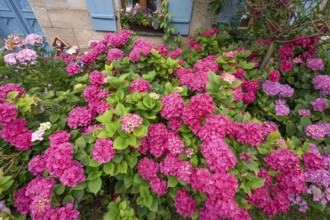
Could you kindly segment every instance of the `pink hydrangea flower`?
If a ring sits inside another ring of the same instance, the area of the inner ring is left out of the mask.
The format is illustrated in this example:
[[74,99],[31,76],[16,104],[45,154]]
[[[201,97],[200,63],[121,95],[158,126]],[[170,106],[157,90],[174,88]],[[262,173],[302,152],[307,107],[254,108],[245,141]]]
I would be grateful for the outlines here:
[[219,139],[224,139],[227,133],[227,128],[231,125],[231,121],[229,117],[224,115],[214,115],[216,116],[206,118],[204,126],[198,131],[197,135],[204,141],[208,141],[214,139],[221,138]]
[[36,51],[29,49],[24,49],[20,51],[16,54],[16,59],[21,63],[34,60],[36,59],[38,55],[37,55]]
[[91,123],[94,119],[95,115],[91,109],[87,107],[75,107],[69,114],[69,116],[67,120],[67,123],[69,127],[75,129],[80,126],[82,126],[82,127],[90,125]]
[[179,118],[172,118],[174,119],[170,119],[168,123],[168,126],[172,131],[177,132],[178,132],[178,131],[181,127],[183,123],[181,119]]
[[28,169],[33,175],[38,176],[42,176],[44,171],[45,171],[46,167],[46,157],[41,155],[37,155],[31,159],[28,165]]
[[168,131],[165,126],[166,125],[159,123],[155,123],[157,124],[152,124],[148,129],[148,139],[149,147],[151,155],[152,155],[158,158],[162,156],[168,149]]
[[14,50],[18,48],[22,48],[25,44],[25,43],[22,37],[18,35],[9,35],[5,42],[5,48],[8,50]]
[[126,37],[124,35],[120,34],[111,33],[107,33],[105,36],[105,40],[110,46],[115,47],[119,47],[125,45],[126,41]]
[[194,214],[196,210],[196,205],[197,207],[195,200],[188,194],[187,190],[182,188],[178,190],[175,199],[175,206],[178,213],[186,217],[190,217]]
[[172,154],[167,154],[164,160],[159,164],[160,168],[160,172],[165,175],[169,176],[173,176],[177,174],[178,167],[180,166],[181,162],[181,160],[177,157],[170,155]]
[[66,168],[60,177],[60,179],[61,183],[66,186],[73,187],[85,181],[86,179],[84,172],[83,166],[77,161],[72,161],[70,165],[67,169]]
[[323,126],[320,126],[316,124],[311,124],[313,125],[309,125],[304,128],[304,130],[307,136],[308,136],[316,140],[319,140],[325,137],[326,135],[326,134],[325,130]]
[[50,144],[50,146],[55,148],[56,147],[59,145],[69,141],[70,137],[70,134],[67,132],[63,130],[61,131],[59,131],[49,136]]
[[167,194],[168,193],[167,182],[166,180],[160,180],[158,177],[153,179],[150,182],[150,186],[153,192],[155,192],[158,196],[162,196]]
[[16,53],[11,53],[9,54],[8,54],[4,56],[4,60],[7,65],[13,65],[17,64],[16,55]]
[[113,143],[111,139],[97,139],[93,149],[92,151],[93,159],[98,162],[101,163],[106,163],[110,161],[115,155],[115,151],[113,148]]
[[212,171],[217,172],[225,172],[229,170],[231,168],[235,167],[237,160],[233,153],[232,152],[229,148],[226,142],[221,139],[212,139],[212,140],[205,142],[201,144],[201,152],[206,160],[207,165],[209,166]]
[[93,85],[100,86],[104,84],[105,78],[106,78],[104,74],[98,71],[94,71],[90,74],[89,79],[91,84]]
[[30,196],[27,196],[26,193],[27,186],[24,186],[17,191],[14,196],[14,200],[15,204],[14,204],[18,211],[22,214],[28,214],[30,210],[30,205],[32,201]]
[[280,67],[284,72],[288,72],[292,70],[292,63],[289,61],[285,60],[280,63]]
[[157,175],[159,169],[159,165],[151,159],[145,157],[139,161],[138,166],[138,171],[140,175],[143,179],[151,181],[152,180],[159,177]]
[[13,104],[8,103],[4,102],[6,103],[0,104],[0,125],[3,125],[8,124],[16,119],[18,112],[15,105]]
[[81,73],[82,71],[81,67],[79,66],[75,63],[70,63],[72,64],[68,64],[67,68],[66,66],[66,71],[69,76],[75,75]]
[[46,159],[46,167],[48,171],[52,176],[56,177],[60,177],[65,170],[70,166],[73,156],[73,152],[72,148],[73,144],[67,142],[67,143],[60,144],[59,146],[55,148],[51,148],[47,149],[45,153]]
[[227,58],[236,58],[237,54],[236,55],[236,51],[230,51],[228,52],[224,52],[222,55],[222,57]]
[[180,154],[184,151],[184,143],[177,134],[171,132],[168,136],[168,149],[170,153],[174,156],[178,156]]
[[248,92],[244,94],[243,95],[243,99],[242,99],[244,103],[249,104],[253,102],[254,102],[255,98],[256,100],[255,92],[251,91],[249,92]]
[[314,111],[320,111],[322,112],[326,110],[327,108],[327,104],[326,106],[327,99],[325,98],[318,98],[310,102],[311,106],[312,105]]
[[137,62],[141,60],[140,54],[138,50],[136,49],[134,49],[130,52],[129,57],[130,61],[133,62]]
[[109,94],[107,90],[100,89],[99,87],[93,85],[89,85],[91,86],[86,87],[83,92],[85,100],[91,105],[96,104],[94,103],[98,103],[102,100],[101,99],[105,98],[109,96]]
[[126,115],[121,117],[121,126],[122,130],[126,132],[127,133],[132,133],[135,129],[140,127],[142,125],[143,121],[143,120],[140,115],[136,114],[126,114]]
[[310,110],[306,109],[300,109],[298,110],[297,111],[299,116],[303,116],[310,117],[311,115],[311,114]]
[[25,39],[25,43],[31,45],[37,44],[41,44],[43,43],[43,39],[40,35],[32,33],[33,34],[28,34]]
[[320,58],[316,58],[312,59],[307,62],[307,66],[314,71],[321,70],[323,70],[324,66],[323,60]]
[[264,159],[266,165],[272,169],[280,172],[281,171],[290,171],[299,169],[300,162],[297,154],[293,152],[286,149],[278,149],[274,152],[268,154]]
[[45,195],[41,195],[33,197],[30,207],[30,214],[33,219],[40,219],[41,216],[51,208],[51,198]]
[[107,60],[111,62],[114,61],[115,61],[124,57],[124,52],[122,50],[115,48],[111,48],[108,52],[107,56]]
[[316,170],[320,169],[324,167],[323,163],[323,159],[322,158],[317,151],[318,154],[314,154],[313,152],[307,152],[303,154],[303,158],[304,162],[306,168],[310,170]]
[[25,195],[30,197],[32,198],[36,196],[41,195],[49,196],[53,195],[52,189],[55,185],[56,183],[54,179],[52,178],[48,178],[39,177],[32,179],[27,185]]
[[138,92],[139,93],[148,92],[148,91],[150,88],[150,83],[147,81],[141,78],[138,78],[134,80],[130,85],[130,93]]
[[58,209],[58,219],[65,220],[78,220],[78,217],[80,213],[78,210],[74,210],[74,205],[71,203],[67,203],[65,207],[62,207]]
[[163,107],[160,113],[162,117],[169,120],[172,119],[180,117],[184,106],[184,101],[182,97],[177,93],[175,93],[164,96],[161,100]]
[[21,86],[17,84],[12,84],[11,83],[1,86],[0,87],[0,103],[4,102],[4,101],[7,97],[8,93],[15,91],[19,93],[18,94],[16,97],[17,98],[21,97],[25,92],[25,91]]

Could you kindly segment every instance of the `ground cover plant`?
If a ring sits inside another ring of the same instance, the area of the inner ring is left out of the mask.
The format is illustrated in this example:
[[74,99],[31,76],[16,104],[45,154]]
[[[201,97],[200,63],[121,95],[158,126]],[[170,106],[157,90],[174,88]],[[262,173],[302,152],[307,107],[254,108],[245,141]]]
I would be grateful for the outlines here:
[[107,219],[251,219],[250,215],[257,211],[263,218],[277,216],[294,209],[302,212],[319,210],[318,215],[325,218],[328,214],[330,174],[329,159],[330,147],[329,90],[330,86],[329,63],[321,49],[304,57],[304,48],[318,45],[321,39],[317,37],[300,39],[280,47],[272,65],[262,70],[258,68],[269,41],[261,40],[249,47],[234,41],[225,27],[198,30],[189,40],[190,49],[184,50],[177,48],[171,51],[165,46],[154,45],[126,30],[106,34],[103,40],[89,42],[91,49],[84,54],[75,49],[71,49],[57,56],[47,53],[42,47],[42,37],[33,34],[24,39],[14,35],[6,41],[7,50],[1,55],[0,126],[1,177],[0,182],[1,216],[16,219],[30,218],[35,219],[89,219],[92,213]]

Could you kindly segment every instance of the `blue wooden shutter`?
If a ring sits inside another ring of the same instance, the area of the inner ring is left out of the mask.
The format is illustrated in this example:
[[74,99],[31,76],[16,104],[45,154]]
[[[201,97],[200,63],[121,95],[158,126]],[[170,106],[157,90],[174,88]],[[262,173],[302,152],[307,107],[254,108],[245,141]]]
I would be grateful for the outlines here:
[[44,37],[44,34],[41,27],[40,26],[29,3],[28,0],[14,0],[12,1],[15,6],[15,7],[22,19],[24,24],[27,28],[28,29],[28,33],[35,33]]
[[189,33],[189,29],[191,17],[192,12],[193,0],[169,0],[168,12],[173,15],[172,19],[171,20],[171,24],[175,27],[175,31],[176,35],[178,33],[182,35],[188,35]]
[[26,27],[23,25],[21,20],[19,16],[16,12],[13,6],[9,0],[1,0],[0,3],[0,34],[5,38],[6,38],[11,34],[16,34],[24,37],[25,36],[29,33]]
[[87,3],[92,21],[93,26],[94,30],[99,31],[115,31],[117,30],[116,26],[116,22],[113,4],[113,0],[87,0]]

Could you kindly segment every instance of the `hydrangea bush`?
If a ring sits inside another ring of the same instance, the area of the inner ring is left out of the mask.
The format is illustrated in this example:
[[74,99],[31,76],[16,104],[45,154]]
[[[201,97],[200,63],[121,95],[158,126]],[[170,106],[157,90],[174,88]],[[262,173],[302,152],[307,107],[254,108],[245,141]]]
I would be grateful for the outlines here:
[[[106,219],[251,219],[250,214],[253,210],[261,210],[267,217],[287,212],[293,207],[305,212],[313,207],[324,210],[329,201],[329,138],[329,77],[326,73],[328,65],[324,59],[313,57],[294,63],[301,54],[279,52],[279,58],[272,67],[262,71],[258,69],[258,54],[236,43],[229,44],[230,36],[226,30],[214,28],[207,30],[201,30],[190,38],[191,49],[183,52],[180,48],[171,51],[165,46],[154,45],[126,30],[106,34],[102,41],[90,41],[91,49],[82,55],[66,53],[45,58],[39,39],[34,41],[30,38],[9,41],[12,49],[22,49],[17,52],[5,52],[2,63],[3,75],[9,83],[0,87],[0,148],[3,158],[1,162],[0,199],[5,199],[1,215],[22,220],[26,214],[35,219],[91,219],[90,213],[98,214]],[[31,81],[34,73],[42,75],[46,69],[52,75],[54,82],[50,83],[46,73],[40,78],[39,87]],[[293,67],[286,72],[283,67],[283,59]],[[29,49],[35,51],[24,55],[22,51]],[[57,69],[66,74],[55,75]],[[19,61],[21,52],[24,61]]]

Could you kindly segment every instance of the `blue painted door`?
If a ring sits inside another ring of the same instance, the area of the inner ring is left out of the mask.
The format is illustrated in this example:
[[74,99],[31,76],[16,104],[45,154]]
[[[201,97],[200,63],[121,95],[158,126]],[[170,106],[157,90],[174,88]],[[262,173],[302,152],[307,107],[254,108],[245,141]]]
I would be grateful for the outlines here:
[[29,4],[28,0],[0,0],[0,33],[3,38],[7,38],[10,34],[17,34],[23,37],[31,33],[35,33],[44,36],[44,34],[34,14],[30,5]]
[[113,0],[87,0],[87,3],[94,30],[99,31],[116,31],[117,29],[116,25],[115,12],[114,14]]
[[168,12],[173,15],[173,16],[170,22],[174,26],[175,30],[175,34],[187,35],[189,34],[189,30],[191,17],[193,5],[193,0],[169,0]]

